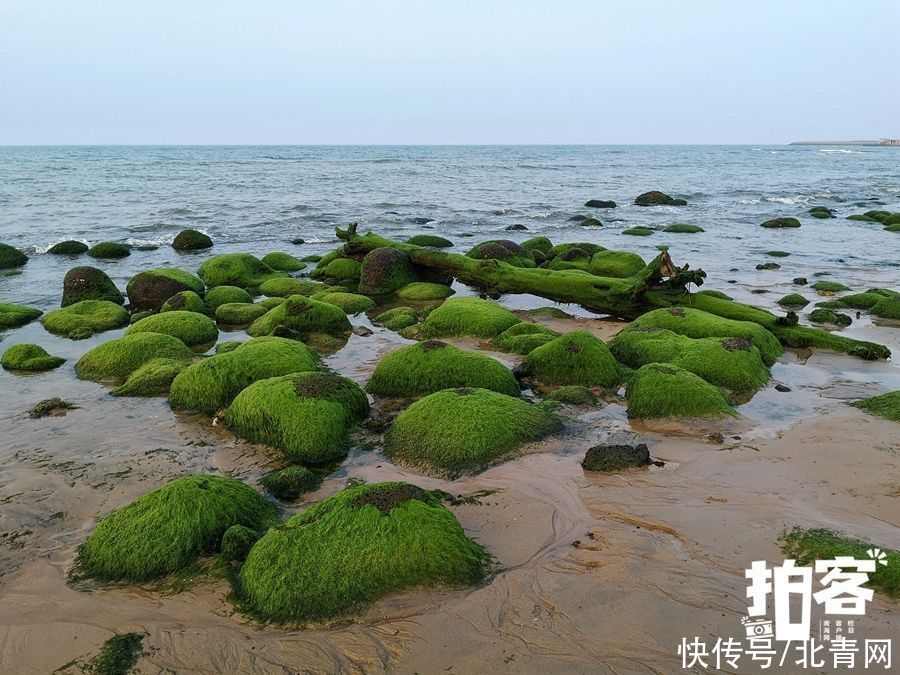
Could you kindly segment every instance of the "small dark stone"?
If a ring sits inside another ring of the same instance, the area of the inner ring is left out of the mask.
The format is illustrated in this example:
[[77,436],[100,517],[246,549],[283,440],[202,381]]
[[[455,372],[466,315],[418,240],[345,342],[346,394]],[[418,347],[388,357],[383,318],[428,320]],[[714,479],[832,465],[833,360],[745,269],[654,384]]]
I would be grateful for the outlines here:
[[303,245],[306,241],[302,238],[296,238],[291,240],[292,245]]
[[802,277],[798,277],[793,279],[793,284],[798,285],[805,285],[809,282],[806,278]]
[[415,224],[425,224],[434,221],[434,219],[433,218],[423,217],[415,217],[412,219]]
[[353,334],[363,337],[367,337],[372,335],[373,331],[367,327],[363,326],[354,326],[352,330]]
[[511,224],[504,229],[507,231],[525,231],[529,228],[522,224]]
[[58,416],[65,415],[68,410],[78,409],[73,403],[64,400],[57,397],[41,401],[32,408],[29,412],[30,419],[38,419],[49,416]]
[[791,388],[785,385],[781,384],[775,384],[775,389],[780,392],[790,392]]
[[584,227],[602,227],[602,222],[595,218],[586,218],[579,223]]
[[590,471],[603,471],[607,472],[648,465],[651,461],[649,451],[645,443],[635,446],[608,444],[602,444],[589,448],[582,462],[583,468]]
[[580,222],[587,219],[589,217],[582,215],[574,215],[570,217],[567,220],[571,222]]

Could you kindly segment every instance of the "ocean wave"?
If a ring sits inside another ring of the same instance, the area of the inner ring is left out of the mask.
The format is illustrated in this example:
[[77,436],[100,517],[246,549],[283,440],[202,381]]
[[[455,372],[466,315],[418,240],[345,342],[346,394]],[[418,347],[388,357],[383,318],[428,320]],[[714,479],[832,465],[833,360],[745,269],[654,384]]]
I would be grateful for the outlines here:
[[810,195],[797,195],[792,197],[764,197],[762,201],[787,205],[807,204],[812,198]]
[[821,148],[818,152],[829,154],[829,153],[844,154],[866,154],[866,151],[856,150],[852,150],[840,148]]

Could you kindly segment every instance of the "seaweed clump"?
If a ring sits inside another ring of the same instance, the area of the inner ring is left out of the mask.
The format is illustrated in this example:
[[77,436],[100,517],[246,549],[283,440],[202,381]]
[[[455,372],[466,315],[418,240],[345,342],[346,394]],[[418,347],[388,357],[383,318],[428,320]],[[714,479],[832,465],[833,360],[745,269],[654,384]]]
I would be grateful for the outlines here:
[[204,297],[204,302],[208,309],[214,312],[220,305],[234,303],[253,303],[253,298],[245,289],[235,286],[218,286],[209,290]]
[[137,663],[140,656],[144,634],[133,633],[117,634],[105,642],[101,652],[94,658],[88,662],[82,670],[87,673],[95,675],[128,675]]
[[122,327],[128,325],[130,318],[129,312],[121,306],[113,302],[105,300],[84,300],[74,304],[49,312],[42,319],[42,323],[47,331],[75,339],[83,339],[97,333]]
[[652,363],[642,366],[634,374],[626,390],[628,416],[634,418],[657,418],[674,417],[697,418],[718,418],[736,414],[718,388],[697,375],[673,365]]
[[852,405],[870,414],[882,417],[895,422],[900,422],[900,390],[882,395],[872,397],[853,403]]
[[80,378],[94,381],[115,380],[124,379],[147,362],[156,358],[165,358],[185,360],[194,356],[193,352],[180,340],[172,336],[155,333],[137,333],[103,343],[94,348],[81,357],[75,366],[76,373]]
[[416,310],[410,307],[395,307],[376,316],[373,320],[374,323],[379,324],[392,331],[399,331],[412,326],[418,322],[419,314]]
[[587,331],[574,331],[558,337],[530,352],[517,370],[518,374],[536,379],[545,384],[560,385],[575,385],[609,387],[619,384],[623,378],[621,368],[605,343]]
[[299,498],[304,493],[317,489],[321,484],[323,480],[321,476],[302,466],[294,465],[270,473],[263,477],[261,483],[264,489],[276,498],[282,501],[293,501]]
[[560,334],[538,323],[521,322],[511,326],[495,338],[493,342],[494,346],[503,351],[525,355],[529,353],[534,349],[551,341]]
[[495,303],[477,298],[466,297],[448,299],[438,308],[430,312],[422,326],[422,337],[448,337],[466,335],[484,338],[493,338],[520,321],[515,314]]
[[141,333],[155,333],[174,336],[179,339],[189,347],[213,343],[218,339],[218,330],[214,321],[207,316],[191,311],[176,310],[146,317],[131,325],[126,331],[126,336]]
[[112,390],[111,394],[115,396],[128,397],[161,395],[167,393],[172,382],[178,374],[188,366],[185,359],[155,358],[145,363],[128,376],[125,382]]
[[272,252],[265,255],[262,259],[263,263],[276,271],[291,272],[296,272],[306,268],[306,263],[285,252]]
[[342,309],[333,305],[299,295],[291,295],[283,302],[252,323],[247,330],[248,334],[255,337],[270,335],[277,329],[282,327],[301,336],[313,333],[339,334],[348,332],[352,329],[347,316]]
[[0,359],[0,366],[6,370],[39,372],[57,368],[65,362],[64,358],[52,356],[43,348],[35,344],[15,344],[6,349]]
[[7,328],[18,327],[26,324],[41,316],[43,312],[38,309],[22,305],[7,303],[0,303],[0,328]]

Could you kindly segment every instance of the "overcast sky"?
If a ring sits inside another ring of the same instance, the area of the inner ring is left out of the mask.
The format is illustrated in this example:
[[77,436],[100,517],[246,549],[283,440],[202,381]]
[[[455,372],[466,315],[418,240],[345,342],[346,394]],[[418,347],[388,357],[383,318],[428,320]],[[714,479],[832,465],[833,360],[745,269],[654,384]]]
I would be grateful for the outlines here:
[[175,0],[0,0],[0,144],[587,143],[780,143],[800,139],[853,139],[900,135],[900,0],[767,0],[701,1],[643,0]]

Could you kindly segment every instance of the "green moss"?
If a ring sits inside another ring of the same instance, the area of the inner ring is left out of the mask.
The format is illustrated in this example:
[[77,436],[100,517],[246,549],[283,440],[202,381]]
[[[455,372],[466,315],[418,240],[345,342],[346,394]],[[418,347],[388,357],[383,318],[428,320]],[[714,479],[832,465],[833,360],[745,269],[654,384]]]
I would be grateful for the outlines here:
[[76,560],[75,575],[101,580],[141,582],[165,576],[186,568],[201,557],[213,553],[218,549],[224,532],[236,523],[259,531],[273,523],[278,512],[263,496],[239,481],[224,477],[199,475],[177,478],[106,516],[79,549]]
[[796,560],[798,565],[808,566],[818,560],[832,560],[844,556],[856,559],[868,560],[870,550],[879,549],[885,554],[885,565],[877,564],[875,571],[868,574],[869,581],[866,585],[882,592],[891,597],[900,596],[900,552],[862,540],[849,538],[824,528],[806,529],[796,527],[781,534],[778,540],[781,549],[786,556]]
[[35,372],[54,369],[64,363],[65,359],[52,356],[41,347],[34,344],[16,344],[6,349],[0,359],[0,366],[7,370],[31,371]]
[[574,331],[558,337],[544,345],[537,347],[527,355],[519,368],[521,374],[534,378],[545,384],[594,386],[609,387],[619,384],[622,380],[622,373],[615,359],[606,344],[587,331]]
[[310,296],[325,289],[325,284],[302,279],[292,278],[279,278],[266,281],[260,285],[259,289],[262,294],[271,297],[283,298],[295,295],[299,295]]
[[154,316],[157,312],[148,310],[146,311],[137,312],[131,315],[130,324],[134,324],[143,319],[149,316]]
[[49,312],[41,319],[45,329],[53,333],[69,337],[82,335],[86,337],[92,334],[123,327],[129,324],[130,314],[126,309],[116,303],[104,300],[85,300],[66,307]]
[[[664,328],[685,336],[694,338],[717,337],[730,337],[748,339],[759,350],[765,364],[771,366],[783,352],[782,346],[774,335],[757,323],[726,318],[696,309],[681,307],[671,307],[654,310],[641,316],[631,324],[637,326]],[[714,298],[701,295],[709,302],[721,302]]]
[[323,292],[315,295],[313,299],[339,308],[348,314],[357,314],[369,310],[375,306],[375,302],[366,296],[353,293],[341,292]]
[[318,263],[322,260],[323,256],[315,254],[304,256],[301,260],[302,262],[311,263]]
[[724,300],[732,300],[733,298],[725,293],[720,291],[711,289],[703,290],[697,292],[698,295],[703,295]]
[[777,250],[773,250],[768,252],[767,250],[766,255],[774,257],[787,257],[792,255],[788,252]]
[[641,271],[646,265],[645,261],[638,255],[627,251],[603,250],[594,254],[591,260],[590,272],[595,275],[604,277],[621,278],[631,277]]
[[306,268],[306,263],[291,255],[285,252],[270,252],[262,258],[262,263],[274,270],[286,272],[296,272]]
[[580,249],[590,256],[592,256],[599,251],[605,250],[603,246],[588,242],[571,242],[569,243],[564,243],[553,246],[553,247],[547,257],[551,259],[561,255],[574,248]]
[[149,311],[159,311],[167,300],[182,291],[192,291],[200,296],[204,291],[204,285],[200,278],[183,270],[175,268],[156,268],[136,274],[128,283],[126,289],[130,301],[132,312]]
[[26,324],[41,316],[42,311],[38,309],[22,305],[7,303],[0,303],[0,328],[7,328],[18,327]]
[[235,303],[253,303],[253,297],[244,289],[234,286],[219,286],[209,290],[204,297],[204,303],[213,313],[220,305]]
[[502,351],[516,353],[524,355],[530,352],[537,347],[547,343],[557,337],[558,333],[540,324],[527,322],[520,322],[512,326],[496,337],[493,342],[496,347]]
[[865,213],[864,215],[878,222],[882,222],[892,214],[888,211],[878,210],[873,210]]
[[126,331],[126,336],[145,332],[162,334],[174,336],[189,346],[203,345],[215,342],[218,337],[218,330],[214,321],[207,316],[193,312],[176,310],[147,317],[130,326]]
[[763,263],[756,264],[756,270],[776,270],[781,268],[780,264],[773,262],[767,262]]
[[195,229],[185,229],[178,233],[173,241],[172,246],[175,250],[182,251],[193,251],[207,249],[213,247],[213,242],[209,236]]
[[87,252],[89,247],[84,242],[72,240],[67,240],[58,243],[50,247],[47,252],[48,254],[57,255],[78,255]]
[[303,494],[318,489],[323,480],[321,476],[302,466],[290,466],[283,469],[271,472],[262,478],[261,483],[264,489],[276,498],[282,501],[293,501],[297,499]]
[[738,392],[754,391],[765,385],[769,378],[769,371],[763,362],[758,349],[745,339],[714,337],[697,339],[684,336],[665,329],[646,327],[631,327],[622,331],[611,341],[609,348],[616,359],[634,369],[652,363],[672,364],[696,374],[712,384]]
[[255,543],[261,536],[259,532],[255,530],[242,525],[232,525],[223,534],[220,547],[220,555],[225,561],[232,562],[240,562],[244,561]]
[[872,315],[881,318],[900,320],[900,296],[896,297],[887,297],[880,299],[871,309]]
[[100,242],[91,247],[87,252],[90,257],[101,259],[116,259],[130,256],[131,248],[129,245],[115,242]]
[[778,218],[769,220],[762,223],[762,227],[771,229],[790,228],[797,228],[801,227],[801,223],[796,218],[786,217],[784,218]]
[[718,418],[735,413],[719,389],[693,373],[670,364],[647,364],[636,370],[627,388],[626,395],[628,402],[628,416],[635,418],[687,417],[692,418]]
[[664,232],[675,233],[698,233],[706,231],[703,228],[693,224],[676,223],[668,226],[663,229]]
[[398,349],[384,357],[375,369],[366,387],[367,391],[378,396],[408,398],[426,395],[446,388],[479,387],[514,396],[519,396],[519,386],[510,370],[500,362],[486,356],[469,352],[435,340],[431,340]]
[[863,214],[854,214],[846,217],[847,220],[869,222],[880,222],[875,219]]
[[219,354],[228,352],[233,351],[241,345],[244,344],[242,341],[226,341],[222,342],[218,342],[215,346],[215,353]]
[[543,399],[570,405],[596,405],[599,401],[598,397],[588,388],[580,385],[568,385],[556,389],[544,395]]
[[893,226],[900,225],[900,213],[893,213],[885,217],[881,222],[887,229]]
[[408,284],[418,280],[416,273],[406,253],[393,248],[377,248],[366,254],[362,261],[359,286],[359,293],[371,296],[384,296],[392,294]]
[[639,236],[647,236],[651,235],[656,231],[651,228],[644,226],[637,226],[630,228],[626,229],[621,232],[622,235]]
[[882,417],[896,422],[900,422],[900,391],[896,391],[862,400],[851,404],[871,414]]
[[401,299],[417,301],[443,300],[456,293],[451,287],[440,284],[423,282],[414,282],[403,287],[397,291],[397,297]]
[[282,327],[299,335],[314,333],[340,334],[351,330],[351,326],[344,311],[333,305],[298,295],[294,295],[287,298],[285,302],[268,311],[265,315],[253,322],[247,330],[248,334],[255,337],[270,335],[277,329]]
[[230,325],[248,325],[265,314],[269,311],[263,306],[251,303],[226,303],[219,306],[215,311],[215,318],[217,322]]
[[198,294],[193,291],[181,291],[168,299],[160,308],[160,312],[166,312],[180,310],[202,314],[206,314],[208,310],[203,300]]
[[814,206],[808,210],[809,215],[816,218],[823,219],[828,219],[834,217],[833,213],[833,209],[828,208],[823,206]]
[[198,271],[198,275],[205,283],[210,288],[223,285],[236,286],[243,288],[258,288],[267,280],[286,276],[286,273],[274,270],[262,261],[247,253],[233,253],[215,256],[208,259],[202,263]]
[[154,333],[139,333],[103,343],[86,353],[75,365],[75,370],[80,378],[95,381],[124,379],[148,361],[155,358],[188,359],[195,355],[181,340],[171,336]]
[[380,314],[374,318],[373,322],[379,324],[392,331],[398,331],[415,325],[418,321],[419,314],[415,309],[408,307],[396,307]]
[[579,270],[585,272],[590,272],[591,254],[580,248],[575,247],[566,250],[555,256],[545,264],[546,268],[554,270]]
[[86,664],[82,671],[94,675],[127,675],[132,672],[141,654],[141,646],[145,635],[137,633],[127,633],[125,634],[116,634],[105,643],[99,655]]
[[391,459],[423,470],[432,475],[451,477],[480,471],[514,453],[525,443],[536,440],[556,429],[559,421],[543,407],[530,404],[520,399],[484,389],[445,389],[425,397],[414,403],[397,417],[385,437],[385,451]]
[[282,304],[286,299],[282,297],[270,297],[264,299],[257,303],[258,304],[269,310]]
[[347,615],[388,594],[415,587],[470,585],[478,582],[487,574],[489,557],[481,546],[467,538],[455,517],[432,493],[406,483],[377,483],[348,488],[293,517],[280,527],[271,529],[253,548],[240,572],[237,592],[249,612],[265,620],[279,623],[318,621]]
[[345,455],[348,444],[348,433],[351,425],[362,420],[369,414],[369,404],[366,395],[354,382],[330,373],[305,372],[257,381],[239,393],[229,407],[226,419],[229,428],[242,438],[278,449],[288,458],[294,461],[317,463],[333,460]]
[[522,248],[533,254],[536,250],[545,257],[549,256],[553,248],[553,244],[549,238],[542,236],[536,236],[527,240],[521,244]]
[[521,321],[516,315],[491,301],[468,297],[447,299],[441,306],[429,313],[422,327],[422,337],[447,337],[465,335],[484,338],[495,337],[513,325]]
[[20,267],[27,263],[28,257],[21,251],[11,246],[4,243],[0,243],[0,269],[10,269]]
[[187,367],[187,361],[183,359],[155,358],[143,364],[130,374],[123,384],[113,389],[111,393],[113,396],[130,397],[154,396],[168,393],[170,386],[175,377]]
[[884,227],[884,230],[890,232],[900,232],[900,223],[895,223]]
[[847,286],[841,283],[827,280],[822,280],[811,285],[812,288],[817,291],[828,292],[838,292],[850,290]]
[[245,342],[231,351],[220,353],[191,365],[178,375],[172,383],[169,401],[174,410],[193,410],[211,415],[228,406],[238,393],[255,381],[286,375],[292,373],[317,370],[318,358],[305,344],[290,339],[275,337],[262,337]]
[[634,204],[640,206],[668,205],[669,206],[682,206],[687,204],[686,200],[674,198],[667,194],[657,191],[652,191],[642,194],[635,198]]
[[534,259],[530,252],[518,244],[509,240],[489,240],[478,244],[469,251],[466,255],[471,258],[482,260],[490,259],[503,261],[516,267],[531,268],[535,267]]
[[406,242],[408,244],[425,247],[443,248],[453,247],[453,243],[447,239],[439,236],[426,234],[418,234],[409,238]]
[[96,268],[88,266],[80,266],[71,269],[66,273],[63,283],[63,292],[61,307],[66,307],[85,300],[106,300],[120,305],[124,304],[124,297],[109,277],[102,271]]
[[810,301],[800,294],[796,293],[792,293],[784,296],[776,302],[781,306],[793,308],[802,308],[809,304]]
[[361,275],[361,263],[357,260],[346,258],[336,258],[322,268],[321,272],[316,276],[340,280],[351,279],[358,281]]
[[830,309],[820,307],[812,311],[809,316],[811,322],[819,324],[829,324],[839,326],[850,326],[853,320],[848,316],[834,311]]

